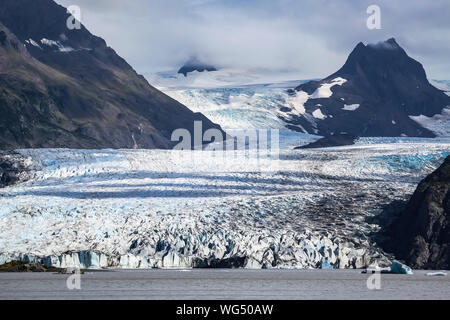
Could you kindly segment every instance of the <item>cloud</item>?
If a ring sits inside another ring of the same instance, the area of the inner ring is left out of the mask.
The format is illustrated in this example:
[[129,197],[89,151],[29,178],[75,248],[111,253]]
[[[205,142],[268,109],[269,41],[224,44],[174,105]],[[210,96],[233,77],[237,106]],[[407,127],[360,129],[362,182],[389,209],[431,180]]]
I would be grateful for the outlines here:
[[157,0],[56,0],[64,6],[75,4],[82,8],[82,21],[93,33],[102,37],[140,73],[148,74],[178,67],[190,57],[196,55],[210,63],[225,67],[244,68],[256,68],[270,72],[297,72],[299,78],[315,78],[327,76],[341,66],[352,49],[359,42],[371,43],[395,37],[411,56],[423,63],[430,78],[450,79],[450,66],[447,61],[450,50],[450,3],[446,0],[425,1],[421,0],[402,1],[382,0],[375,3],[381,7],[382,30],[370,30],[366,28],[367,9],[374,1],[344,0],[340,1],[322,0],[167,0],[163,1]]

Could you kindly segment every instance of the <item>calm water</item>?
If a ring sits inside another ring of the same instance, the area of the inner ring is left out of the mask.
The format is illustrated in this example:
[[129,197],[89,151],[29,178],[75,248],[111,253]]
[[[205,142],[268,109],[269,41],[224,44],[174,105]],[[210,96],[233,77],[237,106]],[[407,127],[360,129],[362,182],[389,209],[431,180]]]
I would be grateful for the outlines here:
[[206,299],[368,299],[450,299],[450,277],[428,277],[425,271],[415,271],[415,275],[381,275],[381,290],[368,290],[366,283],[368,276],[356,270],[341,270],[337,271],[317,270],[193,270],[186,271],[174,270],[125,271],[116,271],[89,273],[81,275],[81,290],[69,290],[66,285],[67,275],[43,273],[0,273],[0,299]]

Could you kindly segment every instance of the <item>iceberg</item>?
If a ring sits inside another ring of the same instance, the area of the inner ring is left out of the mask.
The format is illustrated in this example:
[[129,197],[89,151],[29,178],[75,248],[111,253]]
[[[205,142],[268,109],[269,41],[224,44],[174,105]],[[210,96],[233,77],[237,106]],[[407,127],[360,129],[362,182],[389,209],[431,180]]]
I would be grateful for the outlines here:
[[393,261],[391,267],[386,269],[381,270],[381,273],[390,274],[403,274],[412,275],[413,273],[412,269],[408,266],[399,262],[400,261]]
[[447,273],[443,272],[430,272],[432,273],[428,273],[425,275],[430,276],[447,276]]

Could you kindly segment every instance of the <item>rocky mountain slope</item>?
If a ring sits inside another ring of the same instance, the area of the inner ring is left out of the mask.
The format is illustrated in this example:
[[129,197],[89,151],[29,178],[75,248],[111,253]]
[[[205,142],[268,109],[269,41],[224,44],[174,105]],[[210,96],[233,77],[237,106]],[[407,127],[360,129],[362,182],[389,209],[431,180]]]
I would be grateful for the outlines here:
[[439,117],[440,122],[447,116],[450,99],[444,92],[432,86],[427,79],[425,71],[421,64],[408,56],[404,49],[399,46],[395,39],[390,39],[382,43],[365,45],[360,42],[350,55],[344,66],[337,72],[320,81],[311,81],[301,85],[289,92],[296,101],[295,107],[285,111],[281,118],[289,123],[289,128],[297,131],[325,135],[336,133],[346,133],[358,136],[392,136],[435,137],[436,133],[431,125],[433,117]]
[[0,0],[0,114],[0,148],[62,147],[73,148],[168,148],[172,145],[170,138],[174,129],[183,128],[193,131],[193,122],[200,119],[203,123],[203,129],[220,128],[201,114],[192,112],[186,107],[154,88],[100,38],[92,35],[83,25],[80,30],[67,28],[66,22],[69,16],[65,9],[51,0]]
[[389,232],[391,236],[390,240],[386,245],[387,249],[395,253],[397,257],[403,259],[410,265],[416,268],[435,269],[450,269],[450,157],[448,157],[440,167],[421,182],[413,195],[406,208],[397,220],[393,224]]

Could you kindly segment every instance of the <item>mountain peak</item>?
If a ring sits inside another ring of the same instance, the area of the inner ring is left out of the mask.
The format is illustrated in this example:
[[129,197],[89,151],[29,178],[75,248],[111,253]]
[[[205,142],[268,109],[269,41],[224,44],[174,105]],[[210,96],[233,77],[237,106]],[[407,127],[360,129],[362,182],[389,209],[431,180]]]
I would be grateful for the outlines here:
[[394,38],[391,38],[387,40],[373,44],[369,44],[368,46],[372,48],[378,49],[395,50],[403,50],[401,47]]
[[424,123],[417,116],[431,117],[442,113],[445,107],[450,105],[450,98],[428,82],[424,68],[420,63],[407,55],[394,38],[374,44],[365,45],[361,42],[356,45],[343,67],[333,74],[320,81],[312,81],[298,86],[295,91],[301,91],[303,96],[309,97],[303,105],[306,116],[292,116],[288,120],[291,125],[298,125],[299,131],[324,135],[343,132],[357,136],[408,136],[435,137],[439,132],[432,132],[432,127]]
[[394,69],[407,69],[412,73],[416,74],[416,76],[424,81],[426,80],[426,74],[421,64],[409,57],[406,52],[397,42],[394,37],[377,43],[364,45],[361,41],[352,51],[343,67],[336,73],[331,76],[332,77],[354,74],[362,72],[383,72],[388,73],[395,72]]
[[200,72],[209,71],[217,71],[217,68],[209,64],[205,63],[201,61],[196,57],[192,57],[179,69],[178,74],[183,74],[186,78],[188,73],[196,71]]

